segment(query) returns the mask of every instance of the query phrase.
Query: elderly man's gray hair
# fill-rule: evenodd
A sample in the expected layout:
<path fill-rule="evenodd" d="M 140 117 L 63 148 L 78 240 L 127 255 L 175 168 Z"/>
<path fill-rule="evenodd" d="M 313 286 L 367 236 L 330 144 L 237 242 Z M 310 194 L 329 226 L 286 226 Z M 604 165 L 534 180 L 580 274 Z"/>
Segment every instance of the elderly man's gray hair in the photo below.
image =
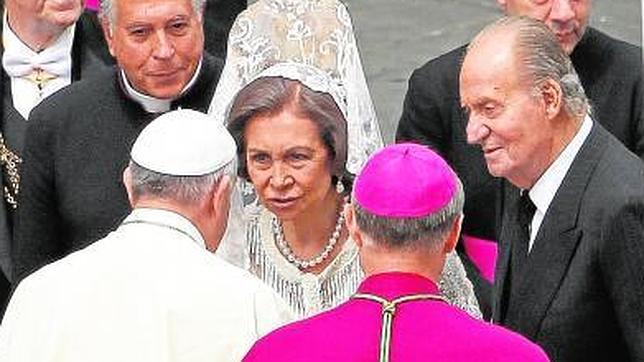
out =
<path fill-rule="evenodd" d="M 215 172 L 201 176 L 175 176 L 159 173 L 145 168 L 131 161 L 129 166 L 130 170 L 131 180 L 132 197 L 136 200 L 142 197 L 152 197 L 157 199 L 172 200 L 187 206 L 197 204 L 204 200 L 218 183 L 220 182 L 223 176 L 228 176 L 234 181 L 237 169 L 237 161 L 235 159 Z"/>
<path fill-rule="evenodd" d="M 111 26 L 113 24 L 116 14 L 117 9 L 116 8 L 116 0 L 100 0 L 100 12 L 103 18 L 107 20 Z M 194 10 L 196 14 L 202 14 L 205 6 L 205 0 L 191 0 L 192 5 Z M 122 0 L 125 1 L 131 1 L 129 0 Z"/>
<path fill-rule="evenodd" d="M 553 32 L 542 22 L 525 16 L 514 17 L 505 17 L 490 25 L 480 32 L 470 45 L 469 48 L 473 47 L 479 38 L 491 32 L 512 30 L 517 31 L 516 54 L 528 81 L 532 83 L 534 90 L 537 94 L 544 80 L 551 79 L 557 82 L 562 89 L 564 109 L 569 116 L 579 118 L 591 112 L 590 105 L 578 75 L 570 59 L 561 46 Z"/>
<path fill-rule="evenodd" d="M 355 198 L 353 200 L 356 222 L 360 229 L 378 244 L 394 249 L 410 249 L 419 248 L 432 249 L 442 246 L 454 223 L 462 213 L 464 202 L 464 191 L 460 179 L 456 178 L 456 192 L 448 204 L 437 211 L 424 217 L 410 218 L 397 218 L 378 216 L 371 213 L 359 205 Z"/>

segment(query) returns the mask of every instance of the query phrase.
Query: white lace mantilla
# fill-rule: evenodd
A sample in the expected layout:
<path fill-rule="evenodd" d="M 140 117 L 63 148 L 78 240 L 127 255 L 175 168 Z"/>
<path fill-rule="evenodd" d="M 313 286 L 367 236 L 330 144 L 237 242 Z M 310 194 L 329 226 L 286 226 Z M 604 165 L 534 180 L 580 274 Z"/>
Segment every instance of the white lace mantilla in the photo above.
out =
<path fill-rule="evenodd" d="M 337 0 L 259 0 L 238 16 L 230 31 L 226 62 L 215 93 L 209 112 L 215 119 L 224 122 L 231 104 L 237 92 L 266 69 L 278 63 L 290 62 L 311 65 L 327 73 L 337 84 L 346 103 L 346 110 L 349 146 L 348 151 L 347 170 L 355 174 L 359 171 L 369 155 L 382 146 L 382 138 L 362 67 L 354 34 L 350 16 L 345 6 Z"/>
<path fill-rule="evenodd" d="M 264 209 L 258 216 L 252 218 L 247 230 L 247 235 L 249 263 L 247 267 L 249 271 L 269 285 L 281 295 L 291 308 L 295 315 L 301 318 L 309 316 L 334 307 L 348 300 L 351 295 L 355 293 L 364 276 L 359 264 L 358 249 L 353 240 L 349 239 L 344 243 L 342 250 L 326 268 L 318 275 L 303 272 L 287 261 L 277 248 L 271 226 L 272 214 Z M 450 303 L 464 310 L 471 315 L 480 319 L 481 315 L 471 282 L 467 278 L 463 266 L 457 254 L 453 252 L 448 256 L 439 286 L 442 293 Z"/>

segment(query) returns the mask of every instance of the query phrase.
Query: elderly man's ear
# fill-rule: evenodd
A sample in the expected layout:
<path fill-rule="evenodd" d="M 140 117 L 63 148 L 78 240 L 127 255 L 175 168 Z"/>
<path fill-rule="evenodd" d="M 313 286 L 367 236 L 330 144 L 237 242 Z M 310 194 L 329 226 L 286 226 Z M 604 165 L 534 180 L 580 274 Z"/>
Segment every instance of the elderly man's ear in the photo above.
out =
<path fill-rule="evenodd" d="M 539 88 L 543 99 L 546 115 L 548 119 L 553 119 L 558 116 L 561 112 L 563 105 L 563 91 L 559 83 L 551 79 L 547 79 L 542 82 Z"/>
<path fill-rule="evenodd" d="M 497 0 L 497 3 L 504 12 L 506 9 L 507 4 L 506 0 Z"/>
<path fill-rule="evenodd" d="M 209 195 L 199 207 L 197 217 L 201 222 L 202 226 L 200 230 L 204 236 L 207 250 L 215 253 L 223 238 L 227 227 L 231 196 L 232 184 L 230 176 L 226 175 L 214 186 Z"/>
<path fill-rule="evenodd" d="M 453 251 L 457 244 L 460 235 L 463 218 L 462 212 L 454 222 L 445 241 L 443 252 L 447 254 Z"/>
<path fill-rule="evenodd" d="M 364 242 L 362 234 L 357 224 L 355 217 L 355 209 L 353 204 L 346 204 L 344 209 L 345 217 L 345 223 L 346 223 L 350 238 L 354 241 L 359 248 L 363 247 Z"/>
<path fill-rule="evenodd" d="M 213 190 L 212 195 L 210 202 L 211 211 L 213 215 L 217 215 L 222 213 L 228 215 L 230 207 L 231 194 L 232 190 L 232 181 L 230 175 L 224 175 L 218 183 Z"/>
<path fill-rule="evenodd" d="M 134 199 L 132 185 L 132 180 L 131 173 L 129 165 L 124 169 L 124 170 L 122 174 L 122 180 L 126 190 L 129 202 L 132 207 L 134 206 Z"/>

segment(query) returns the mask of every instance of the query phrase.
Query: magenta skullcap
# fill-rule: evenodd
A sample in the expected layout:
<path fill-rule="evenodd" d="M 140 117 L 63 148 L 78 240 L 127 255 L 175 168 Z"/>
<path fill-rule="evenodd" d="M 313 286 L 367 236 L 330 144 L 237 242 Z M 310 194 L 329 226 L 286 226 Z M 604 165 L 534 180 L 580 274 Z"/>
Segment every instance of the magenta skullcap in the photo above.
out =
<path fill-rule="evenodd" d="M 438 211 L 448 205 L 458 190 L 457 176 L 447 163 L 435 152 L 425 146 L 407 143 L 388 146 L 373 154 L 357 177 L 354 186 L 354 197 L 357 203 L 365 210 L 377 216 L 402 218 L 424 217 Z"/>

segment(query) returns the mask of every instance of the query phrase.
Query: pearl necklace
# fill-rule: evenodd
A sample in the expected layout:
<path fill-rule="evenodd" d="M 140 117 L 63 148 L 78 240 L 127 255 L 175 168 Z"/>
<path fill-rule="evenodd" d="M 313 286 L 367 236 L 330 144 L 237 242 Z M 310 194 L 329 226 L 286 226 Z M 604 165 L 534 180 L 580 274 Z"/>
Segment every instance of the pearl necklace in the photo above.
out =
<path fill-rule="evenodd" d="M 272 227 L 277 245 L 280 251 L 288 261 L 299 269 L 302 270 L 314 267 L 326 260 L 337 243 L 344 223 L 345 218 L 343 213 L 344 207 L 342 207 L 337 219 L 333 233 L 320 253 L 312 258 L 304 260 L 296 256 L 289 246 L 287 241 L 285 240 L 283 230 L 281 224 L 274 215 L 272 219 Z"/>

